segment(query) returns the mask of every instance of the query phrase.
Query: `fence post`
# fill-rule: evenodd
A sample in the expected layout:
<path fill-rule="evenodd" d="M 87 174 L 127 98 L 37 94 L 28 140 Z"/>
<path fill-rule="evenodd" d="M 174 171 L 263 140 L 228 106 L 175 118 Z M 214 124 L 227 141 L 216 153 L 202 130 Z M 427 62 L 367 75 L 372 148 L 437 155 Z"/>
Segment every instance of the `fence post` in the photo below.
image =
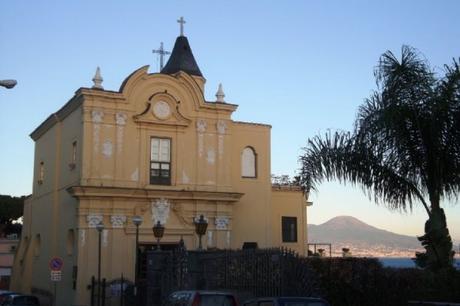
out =
<path fill-rule="evenodd" d="M 95 278 L 93 275 L 91 278 L 91 287 L 90 304 L 92 306 L 94 306 L 94 294 L 95 282 Z"/>
<path fill-rule="evenodd" d="M 147 305 L 154 306 L 161 305 L 162 301 L 162 283 L 163 275 L 165 268 L 165 260 L 168 253 L 163 251 L 148 251 L 147 254 L 147 273 L 146 296 Z"/>
<path fill-rule="evenodd" d="M 121 274 L 120 287 L 120 306 L 124 306 L 124 293 L 125 295 L 124 288 L 124 280 L 123 273 Z"/>
<path fill-rule="evenodd" d="M 102 283 L 102 306 L 105 306 L 106 294 L 106 280 L 107 279 L 103 278 Z"/>

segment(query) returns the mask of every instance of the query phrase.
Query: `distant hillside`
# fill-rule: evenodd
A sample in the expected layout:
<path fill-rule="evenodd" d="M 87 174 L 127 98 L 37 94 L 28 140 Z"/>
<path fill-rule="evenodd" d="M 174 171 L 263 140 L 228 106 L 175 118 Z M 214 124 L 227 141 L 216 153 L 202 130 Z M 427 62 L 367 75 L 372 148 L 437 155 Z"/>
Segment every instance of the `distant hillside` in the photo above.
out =
<path fill-rule="evenodd" d="M 414 256 L 415 251 L 422 251 L 422 247 L 416 237 L 397 234 L 371 226 L 351 216 L 339 216 L 319 225 L 308 224 L 308 243 L 332 243 L 334 255 L 339 255 L 343 247 L 350 248 L 353 255 L 362 256 Z"/>

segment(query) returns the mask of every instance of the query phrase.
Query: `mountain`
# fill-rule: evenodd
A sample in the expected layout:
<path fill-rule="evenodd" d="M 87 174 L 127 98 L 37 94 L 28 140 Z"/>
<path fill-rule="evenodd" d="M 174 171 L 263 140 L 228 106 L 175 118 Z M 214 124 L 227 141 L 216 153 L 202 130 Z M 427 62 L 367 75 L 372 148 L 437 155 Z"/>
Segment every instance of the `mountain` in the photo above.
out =
<path fill-rule="evenodd" d="M 389 231 L 383 230 L 367 224 L 354 217 L 348 216 L 339 216 L 319 225 L 308 224 L 308 243 L 331 243 L 333 255 L 341 255 L 341 248 L 350 248 L 352 255 L 359 256 L 414 256 L 415 252 L 423 250 L 419 242 L 415 237 L 397 234 Z"/>

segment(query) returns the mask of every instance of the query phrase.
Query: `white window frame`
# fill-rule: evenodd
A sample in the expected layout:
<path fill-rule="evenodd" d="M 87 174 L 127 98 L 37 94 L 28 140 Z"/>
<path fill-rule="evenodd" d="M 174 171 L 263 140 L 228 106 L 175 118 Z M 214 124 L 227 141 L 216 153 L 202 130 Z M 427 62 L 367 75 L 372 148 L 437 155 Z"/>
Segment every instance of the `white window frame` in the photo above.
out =
<path fill-rule="evenodd" d="M 241 154 L 241 176 L 244 178 L 257 178 L 257 156 L 256 152 L 254 148 L 250 146 L 246 146 L 243 150 Z"/>
<path fill-rule="evenodd" d="M 150 144 L 150 184 L 155 185 L 171 185 L 171 178 L 172 174 L 171 163 L 171 144 L 172 140 L 169 138 L 151 137 Z"/>

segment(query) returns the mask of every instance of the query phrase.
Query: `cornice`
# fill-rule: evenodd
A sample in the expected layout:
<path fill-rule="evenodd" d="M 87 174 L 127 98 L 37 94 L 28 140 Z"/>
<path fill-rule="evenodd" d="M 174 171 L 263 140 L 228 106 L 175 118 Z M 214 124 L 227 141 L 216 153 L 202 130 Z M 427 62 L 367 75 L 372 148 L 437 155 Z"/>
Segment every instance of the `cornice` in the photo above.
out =
<path fill-rule="evenodd" d="M 272 128 L 272 126 L 268 124 L 259 123 L 251 122 L 236 121 L 232 121 L 233 124 L 244 125 L 260 126 L 265 127 Z"/>
<path fill-rule="evenodd" d="M 30 135 L 30 136 L 35 142 L 46 132 L 54 126 L 57 122 L 61 122 L 69 115 L 83 104 L 83 102 L 87 97 L 106 98 L 112 100 L 119 100 L 124 101 L 125 99 L 122 94 L 117 92 L 98 89 L 93 89 L 80 87 L 75 93 L 73 97 L 56 112 L 47 117 L 47 119 L 40 124 Z"/>
<path fill-rule="evenodd" d="M 293 192 L 302 192 L 303 194 L 303 190 L 300 186 L 292 185 L 286 185 L 272 184 L 272 191 Z"/>
<path fill-rule="evenodd" d="M 29 136 L 35 141 L 36 141 L 47 131 L 51 128 L 58 122 L 63 120 L 70 114 L 75 110 L 82 105 L 83 99 L 81 94 L 77 91 L 73 97 L 62 107 L 56 112 L 52 114 L 35 129 Z"/>
<path fill-rule="evenodd" d="M 161 198 L 176 200 L 200 200 L 210 201 L 237 202 L 245 194 L 234 192 L 224 192 L 179 190 L 147 189 L 116 187 L 83 186 L 73 186 L 66 189 L 71 196 L 82 199 L 83 198 L 120 198 L 143 199 L 147 200 Z"/>

